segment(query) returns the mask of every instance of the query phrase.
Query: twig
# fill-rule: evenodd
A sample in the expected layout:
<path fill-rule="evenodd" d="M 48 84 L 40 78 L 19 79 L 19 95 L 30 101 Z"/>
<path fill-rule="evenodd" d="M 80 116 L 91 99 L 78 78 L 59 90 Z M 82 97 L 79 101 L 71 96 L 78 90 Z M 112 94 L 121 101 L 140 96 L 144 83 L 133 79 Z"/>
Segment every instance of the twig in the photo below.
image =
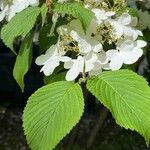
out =
<path fill-rule="evenodd" d="M 53 0 L 46 0 L 47 7 L 48 6 L 50 6 L 53 2 Z"/>

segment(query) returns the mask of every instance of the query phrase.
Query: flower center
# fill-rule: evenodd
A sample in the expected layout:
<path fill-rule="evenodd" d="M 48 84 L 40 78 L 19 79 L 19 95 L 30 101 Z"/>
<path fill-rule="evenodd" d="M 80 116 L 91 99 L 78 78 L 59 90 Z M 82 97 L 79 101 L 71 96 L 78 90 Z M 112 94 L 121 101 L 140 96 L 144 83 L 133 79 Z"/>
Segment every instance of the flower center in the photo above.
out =
<path fill-rule="evenodd" d="M 79 48 L 77 42 L 75 41 L 74 40 L 70 35 L 64 35 L 62 36 L 61 36 L 59 44 L 61 51 L 66 52 L 70 51 L 74 52 L 79 53 Z"/>
<path fill-rule="evenodd" d="M 116 41 L 116 39 L 115 38 L 111 36 L 112 30 L 113 32 L 113 26 L 112 28 L 111 24 L 107 23 L 104 23 L 100 24 L 101 25 L 97 28 L 97 32 L 95 36 L 101 37 L 100 38 L 100 42 L 103 44 L 106 42 L 110 44 L 117 42 Z"/>

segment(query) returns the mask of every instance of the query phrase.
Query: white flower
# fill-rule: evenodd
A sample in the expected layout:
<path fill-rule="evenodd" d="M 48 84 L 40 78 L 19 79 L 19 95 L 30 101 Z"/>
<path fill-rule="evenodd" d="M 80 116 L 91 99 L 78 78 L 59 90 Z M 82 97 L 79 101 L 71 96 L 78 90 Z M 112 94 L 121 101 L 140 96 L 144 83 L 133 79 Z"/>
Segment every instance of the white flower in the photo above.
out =
<path fill-rule="evenodd" d="M 45 55 L 43 55 L 39 56 L 36 60 L 36 64 L 39 65 L 43 65 L 42 69 L 41 67 L 41 72 L 43 71 L 46 76 L 48 76 L 52 74 L 56 67 L 60 65 L 60 62 L 66 62 L 71 60 L 70 58 L 66 56 L 62 56 L 58 51 L 59 51 L 59 49 L 57 45 L 52 45 L 47 51 Z"/>
<path fill-rule="evenodd" d="M 94 68 L 94 64 L 97 60 L 97 55 L 93 53 L 90 53 L 86 56 L 78 56 L 77 59 L 73 59 L 64 63 L 64 67 L 65 69 L 69 69 L 69 70 L 66 75 L 66 79 L 67 81 L 71 81 L 76 79 L 80 73 L 85 73 L 89 72 Z"/>
<path fill-rule="evenodd" d="M 93 11 L 96 17 L 96 23 L 99 25 L 104 21 L 108 19 L 109 18 L 110 18 L 115 15 L 115 12 L 107 12 L 104 10 L 99 9 L 96 8 L 92 9 L 92 13 Z"/>
<path fill-rule="evenodd" d="M 1 8 L 0 15 L 0 21 L 2 21 L 5 17 L 9 22 L 15 15 L 15 14 L 20 12 L 29 6 L 34 6 L 32 7 L 40 5 L 39 4 L 39 0 L 2 0 L 0 3 L 0 10 Z"/>
<path fill-rule="evenodd" d="M 7 1 L 3 0 L 1 0 L 0 3 L 0 22 L 4 19 L 6 15 L 9 8 L 9 3 Z"/>
<path fill-rule="evenodd" d="M 9 22 L 11 19 L 11 18 L 15 16 L 15 14 L 20 12 L 29 6 L 34 6 L 32 7 L 40 5 L 39 4 L 39 0 L 13 0 L 13 3 L 10 8 L 8 18 Z"/>
<path fill-rule="evenodd" d="M 94 65 L 93 69 L 89 72 L 89 75 L 97 75 L 101 73 L 103 68 L 104 70 L 105 68 L 108 63 L 108 59 L 106 53 L 103 51 L 101 51 L 101 52 L 97 54 L 97 60 L 94 64 Z"/>
<path fill-rule="evenodd" d="M 71 81 L 76 79 L 79 75 L 80 73 L 84 73 L 95 74 L 98 72 L 100 73 L 102 69 L 102 57 L 101 52 L 102 54 L 103 50 L 102 44 L 92 37 L 91 36 L 91 32 L 90 28 L 88 29 L 86 33 L 85 33 L 79 20 L 73 20 L 66 26 L 62 26 L 57 29 L 59 30 L 57 30 L 60 36 L 69 35 L 77 45 L 76 45 L 79 49 L 79 51 L 78 55 L 76 59 L 71 59 L 71 60 L 64 63 L 64 68 L 70 70 L 67 72 L 66 79 L 67 81 Z M 66 44 L 69 42 L 65 41 L 65 45 Z"/>
<path fill-rule="evenodd" d="M 142 55 L 144 50 L 140 49 L 146 46 L 146 42 L 141 40 L 134 41 L 128 40 L 127 41 L 123 41 L 118 43 L 116 51 L 115 49 L 107 51 L 106 53 L 109 61 L 110 61 L 109 66 L 109 67 L 105 69 L 118 70 L 122 67 L 123 64 L 132 64 L 136 62 Z"/>
<path fill-rule="evenodd" d="M 112 25 L 114 29 L 112 34 L 113 36 L 118 38 L 118 39 L 122 37 L 120 36 L 124 36 L 125 40 L 126 39 L 136 40 L 139 35 L 141 36 L 143 35 L 141 31 L 136 29 L 133 27 L 131 26 L 136 26 L 137 20 L 136 18 L 132 18 L 128 13 L 123 13 L 121 16 L 116 19 L 109 19 L 110 24 Z"/>
<path fill-rule="evenodd" d="M 92 51 L 96 53 L 100 52 L 103 48 L 102 49 L 102 44 L 95 40 L 91 38 L 87 39 L 89 38 L 86 36 L 81 37 L 77 32 L 72 30 L 70 34 L 73 39 L 78 43 L 78 46 L 80 50 L 80 54 L 84 55 L 90 53 Z"/>
<path fill-rule="evenodd" d="M 77 42 L 77 46 L 79 47 L 79 52 L 81 55 L 85 55 L 91 52 L 92 51 L 96 53 L 100 52 L 103 49 L 102 44 L 95 39 L 91 37 L 91 31 L 90 27 L 86 32 L 86 35 L 82 27 L 82 25 L 80 21 L 78 20 L 74 20 L 70 22 L 67 26 L 63 26 L 59 27 L 58 31 L 59 35 L 68 35 L 72 37 L 75 42 Z"/>

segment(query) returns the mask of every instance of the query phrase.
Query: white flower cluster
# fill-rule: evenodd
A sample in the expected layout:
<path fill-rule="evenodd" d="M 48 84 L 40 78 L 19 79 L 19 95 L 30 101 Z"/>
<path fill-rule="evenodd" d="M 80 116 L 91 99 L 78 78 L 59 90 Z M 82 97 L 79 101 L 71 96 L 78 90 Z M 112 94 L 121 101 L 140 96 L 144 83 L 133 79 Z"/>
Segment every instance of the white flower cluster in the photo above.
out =
<path fill-rule="evenodd" d="M 142 36 L 142 32 L 136 29 L 137 22 L 137 18 L 131 16 L 127 11 L 121 14 L 114 11 L 108 11 L 104 9 L 99 7 L 95 7 L 91 4 L 84 6 L 90 9 L 96 15 L 88 29 L 85 33 L 80 22 L 77 20 L 72 20 L 68 25 L 60 26 L 57 30 L 59 34 L 59 38 L 57 44 L 52 46 L 47 50 L 46 54 L 39 56 L 36 60 L 36 64 L 43 66 L 41 70 L 47 76 L 51 75 L 57 66 L 58 67 L 61 63 L 64 63 L 64 68 L 68 70 L 66 76 L 66 80 L 69 81 L 75 80 L 80 74 L 84 76 L 88 75 L 95 75 L 99 74 L 104 70 L 118 70 L 125 64 L 129 65 L 135 63 L 143 54 L 142 48 L 146 46 L 146 42 L 142 40 L 138 40 L 138 36 Z M 92 1 L 96 4 L 96 0 Z"/>
<path fill-rule="evenodd" d="M 6 21 L 10 21 L 15 15 L 15 14 L 20 12 L 29 6 L 38 6 L 39 4 L 39 0 L 0 0 L 0 22 L 5 18 L 8 20 Z"/>

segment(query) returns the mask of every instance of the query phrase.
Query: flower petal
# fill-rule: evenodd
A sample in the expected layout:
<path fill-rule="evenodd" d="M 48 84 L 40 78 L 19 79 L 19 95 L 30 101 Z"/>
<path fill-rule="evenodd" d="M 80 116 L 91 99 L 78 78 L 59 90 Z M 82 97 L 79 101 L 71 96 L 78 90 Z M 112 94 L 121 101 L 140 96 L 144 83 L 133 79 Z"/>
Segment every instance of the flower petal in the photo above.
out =
<path fill-rule="evenodd" d="M 39 65 L 44 65 L 46 61 L 50 58 L 48 55 L 42 55 L 38 57 L 37 57 L 35 61 L 36 64 Z"/>
<path fill-rule="evenodd" d="M 75 62 L 67 73 L 66 75 L 66 79 L 67 81 L 71 81 L 75 80 L 78 76 L 80 72 L 79 73 L 78 65 L 78 61 L 76 64 Z"/>
<path fill-rule="evenodd" d="M 58 57 L 54 57 L 50 59 L 49 59 L 43 67 L 42 66 L 41 73 L 43 71 L 46 76 L 47 76 L 51 75 L 57 66 L 59 66 L 60 62 L 59 64 L 59 60 Z"/>
<path fill-rule="evenodd" d="M 123 34 L 124 33 L 123 28 L 121 25 L 116 22 L 113 22 L 111 23 L 114 29 L 113 28 L 113 33 L 112 34 L 118 38 L 120 38 Z"/>
<path fill-rule="evenodd" d="M 133 41 L 129 40 L 124 40 L 126 41 L 122 41 L 118 42 L 118 44 L 117 48 L 122 52 L 123 51 L 124 52 L 133 50 L 133 49 L 135 46 Z"/>
<path fill-rule="evenodd" d="M 2 21 L 5 17 L 5 11 L 0 11 L 0 21 Z"/>
<path fill-rule="evenodd" d="M 48 59 L 49 61 L 49 59 L 54 56 L 58 56 L 57 48 L 56 45 L 52 45 L 46 52 L 46 54 L 44 54 L 38 57 L 37 58 L 35 62 L 37 65 L 44 65 Z"/>
<path fill-rule="evenodd" d="M 115 55 L 117 55 L 115 54 L 119 52 L 118 51 L 114 49 L 110 50 L 109 49 L 106 53 L 106 55 L 109 61 L 110 59 L 111 61 L 111 58 Z"/>
<path fill-rule="evenodd" d="M 127 65 L 135 63 L 143 54 L 143 50 L 138 48 L 134 48 L 133 50 L 127 53 L 123 54 L 123 63 L 125 64 L 129 64 Z"/>
<path fill-rule="evenodd" d="M 97 53 L 101 51 L 102 51 L 103 47 L 102 44 L 95 41 L 96 42 L 91 42 L 94 44 L 93 49 L 94 52 Z"/>
<path fill-rule="evenodd" d="M 122 58 L 118 57 L 119 56 L 114 56 L 111 60 L 110 65 L 110 69 L 113 70 L 118 70 L 122 67 L 123 63 Z"/>
<path fill-rule="evenodd" d="M 148 44 L 144 41 L 142 40 L 138 40 L 136 41 L 137 47 L 142 48 L 146 46 Z"/>
<path fill-rule="evenodd" d="M 83 54 L 89 53 L 92 49 L 91 45 L 83 38 L 75 31 L 72 30 L 70 34 L 73 39 L 77 42 L 78 42 L 79 50 L 80 48 L 80 53 Z"/>
<path fill-rule="evenodd" d="M 71 60 L 71 58 L 67 56 L 61 56 L 60 59 L 61 62 L 67 62 Z"/>
<path fill-rule="evenodd" d="M 132 19 L 132 17 L 127 13 L 125 13 L 121 15 L 118 20 L 120 24 L 121 24 L 125 26 L 125 25 L 129 25 L 131 23 Z"/>

